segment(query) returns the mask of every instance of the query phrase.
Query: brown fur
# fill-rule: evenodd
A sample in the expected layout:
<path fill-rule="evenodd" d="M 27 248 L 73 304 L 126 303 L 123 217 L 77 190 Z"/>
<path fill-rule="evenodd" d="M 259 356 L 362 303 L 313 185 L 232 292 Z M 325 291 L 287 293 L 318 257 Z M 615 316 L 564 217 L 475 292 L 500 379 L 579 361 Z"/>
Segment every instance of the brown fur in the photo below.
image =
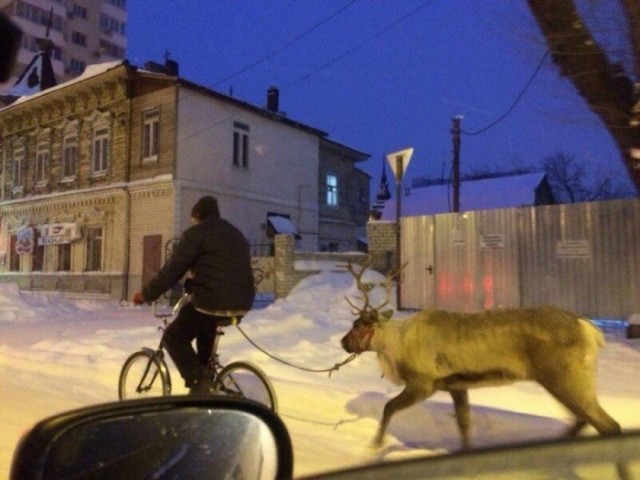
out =
<path fill-rule="evenodd" d="M 485 311 L 478 313 L 457 313 L 435 310 L 424 310 L 404 320 L 385 320 L 373 309 L 361 312 L 353 327 L 341 341 L 346 352 L 376 351 L 384 375 L 391 382 L 405 387 L 401 393 L 386 404 L 375 441 L 378 446 L 382 443 L 386 428 L 393 414 L 431 396 L 437 390 L 449 391 L 454 401 L 456 416 L 464 448 L 469 446 L 469 415 L 468 389 L 491 385 L 502 385 L 521 380 L 535 380 L 575 415 L 576 421 L 566 434 L 574 436 L 587 424 L 591 424 L 602 435 L 618 434 L 621 430 L 619 424 L 602 409 L 596 397 L 596 368 L 598 349 L 605 344 L 601 331 L 587 320 L 576 315 L 553 307 Z M 368 337 L 364 334 L 372 330 L 372 336 Z"/>

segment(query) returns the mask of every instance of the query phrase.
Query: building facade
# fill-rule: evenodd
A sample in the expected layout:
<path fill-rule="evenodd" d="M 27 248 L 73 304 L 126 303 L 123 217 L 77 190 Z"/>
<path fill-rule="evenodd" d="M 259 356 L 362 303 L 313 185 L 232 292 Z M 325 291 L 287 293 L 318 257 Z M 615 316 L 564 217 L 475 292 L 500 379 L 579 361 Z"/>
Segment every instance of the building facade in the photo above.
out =
<path fill-rule="evenodd" d="M 369 155 L 325 138 L 320 142 L 320 161 L 318 202 L 319 208 L 319 250 L 324 251 L 366 251 L 366 226 L 369 214 L 370 176 L 357 168 L 356 164 L 367 160 Z"/>
<path fill-rule="evenodd" d="M 18 54 L 15 72 L 22 72 L 38 50 L 38 39 L 49 38 L 53 44 L 51 59 L 57 82 L 62 82 L 80 75 L 88 65 L 101 63 L 125 58 L 127 43 L 126 33 L 127 21 L 127 13 L 126 0 L 0 0 L 0 9 L 23 30 L 22 47 Z M 18 75 L 6 83 L 12 84 Z"/>
<path fill-rule="evenodd" d="M 268 243 L 279 228 L 293 228 L 298 236 L 297 248 L 314 252 L 323 241 L 318 201 L 325 170 L 320 159 L 330 150 L 345 150 L 354 160 L 333 159 L 337 165 L 353 165 L 363 154 L 326 140 L 327 133 L 289 119 L 272 110 L 254 106 L 166 73 L 136 68 L 123 61 L 90 66 L 81 77 L 19 100 L 0 110 L 0 158 L 2 162 L 0 200 L 0 281 L 16 282 L 21 288 L 105 294 L 114 298 L 127 298 L 155 273 L 166 260 L 176 239 L 190 224 L 190 208 L 201 195 L 217 196 L 222 214 L 240 228 L 251 243 Z M 366 194 L 356 187 L 345 186 L 345 190 Z M 355 178 L 369 178 L 355 169 Z M 339 178 L 350 178 L 346 168 Z M 355 229 L 340 234 L 353 237 Z"/>

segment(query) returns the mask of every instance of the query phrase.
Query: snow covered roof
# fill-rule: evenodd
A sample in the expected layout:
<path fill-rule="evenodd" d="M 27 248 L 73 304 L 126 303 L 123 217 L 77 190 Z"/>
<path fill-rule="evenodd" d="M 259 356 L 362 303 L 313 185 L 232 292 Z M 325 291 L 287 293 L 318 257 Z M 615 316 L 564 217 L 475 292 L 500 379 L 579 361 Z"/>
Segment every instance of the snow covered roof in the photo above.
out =
<path fill-rule="evenodd" d="M 44 94 L 47 94 L 54 91 L 99 75 L 119 66 L 128 63 L 124 60 L 115 61 L 98 64 L 94 64 L 87 66 L 82 74 L 66 82 L 48 88 L 44 91 L 40 91 L 35 89 L 22 88 L 12 93 L 13 88 L 6 92 L 2 92 L 3 95 L 21 96 L 17 100 L 7 107 L 0 110 L 3 110 L 11 107 L 34 99 Z"/>
<path fill-rule="evenodd" d="M 545 173 L 533 173 L 520 175 L 462 181 L 460 191 L 460 210 L 465 211 L 519 207 L 535 205 L 536 201 L 536 190 L 545 178 Z M 402 197 L 401 208 L 401 216 L 433 215 L 434 214 L 451 212 L 453 208 L 452 191 L 451 184 L 412 188 L 409 194 Z M 396 220 L 396 210 L 395 195 L 383 205 L 381 220 Z"/>
<path fill-rule="evenodd" d="M 301 238 L 297 231 L 297 230 L 288 217 L 284 215 L 274 214 L 268 214 L 268 225 L 270 233 L 275 234 L 290 234 L 299 239 Z"/>

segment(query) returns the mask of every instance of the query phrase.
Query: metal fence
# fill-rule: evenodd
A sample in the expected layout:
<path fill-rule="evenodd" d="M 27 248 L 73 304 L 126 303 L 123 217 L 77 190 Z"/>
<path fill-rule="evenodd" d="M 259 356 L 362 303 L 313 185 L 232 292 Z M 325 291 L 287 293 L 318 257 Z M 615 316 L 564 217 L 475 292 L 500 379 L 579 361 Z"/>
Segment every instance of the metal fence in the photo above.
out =
<path fill-rule="evenodd" d="M 493 308 L 535 306 L 548 304 L 571 310 L 593 318 L 624 319 L 640 311 L 640 199 L 467 212 L 403 218 L 401 222 L 402 262 L 406 262 L 401 293 L 401 307 L 419 309 L 432 307 L 462 311 L 473 311 Z"/>

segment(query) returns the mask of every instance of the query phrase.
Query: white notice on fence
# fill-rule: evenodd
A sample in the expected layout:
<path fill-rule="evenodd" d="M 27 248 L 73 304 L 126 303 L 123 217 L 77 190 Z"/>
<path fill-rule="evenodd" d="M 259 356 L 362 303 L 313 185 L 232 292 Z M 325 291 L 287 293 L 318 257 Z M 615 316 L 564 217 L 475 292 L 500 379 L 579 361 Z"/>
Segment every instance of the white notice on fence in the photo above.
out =
<path fill-rule="evenodd" d="M 480 240 L 480 247 L 483 249 L 501 249 L 505 248 L 505 236 L 502 234 L 487 234 L 485 235 L 481 235 Z"/>
<path fill-rule="evenodd" d="M 591 257 L 591 248 L 589 240 L 564 240 L 556 242 L 556 255 L 561 258 L 587 258 Z"/>

